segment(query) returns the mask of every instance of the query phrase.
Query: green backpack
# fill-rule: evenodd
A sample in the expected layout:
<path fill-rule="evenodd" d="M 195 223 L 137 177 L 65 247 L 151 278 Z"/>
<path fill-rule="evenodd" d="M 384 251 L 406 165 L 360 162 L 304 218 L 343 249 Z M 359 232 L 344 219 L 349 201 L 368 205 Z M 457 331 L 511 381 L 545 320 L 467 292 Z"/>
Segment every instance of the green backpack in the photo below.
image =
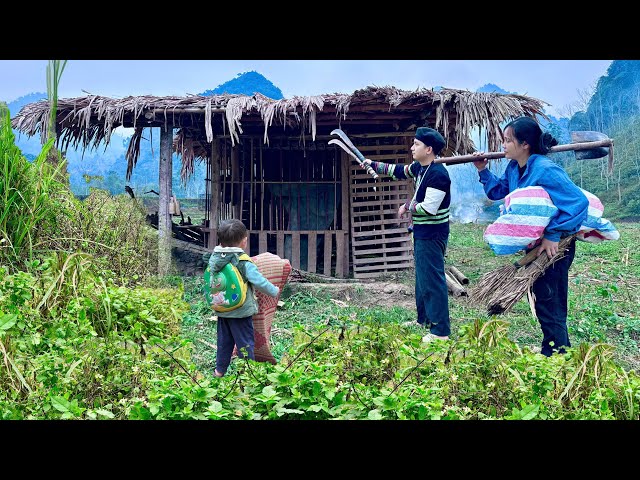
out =
<path fill-rule="evenodd" d="M 227 312 L 238 308 L 243 305 L 246 299 L 247 291 L 247 283 L 236 266 L 228 262 L 220 271 L 212 275 L 208 264 L 204 272 L 204 283 L 205 297 L 209 305 L 217 312 Z M 252 261 L 250 257 L 245 253 L 239 255 L 239 260 Z"/>

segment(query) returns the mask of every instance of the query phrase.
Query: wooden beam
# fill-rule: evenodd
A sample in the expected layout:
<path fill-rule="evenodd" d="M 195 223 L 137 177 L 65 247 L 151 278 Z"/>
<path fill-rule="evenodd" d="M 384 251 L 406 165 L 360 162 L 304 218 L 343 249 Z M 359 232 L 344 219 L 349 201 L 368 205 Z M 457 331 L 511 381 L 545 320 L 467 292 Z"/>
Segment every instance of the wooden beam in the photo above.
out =
<path fill-rule="evenodd" d="M 373 133 L 365 134 L 349 133 L 349 137 L 351 138 L 406 137 L 415 137 L 415 131 L 407 131 L 405 132 Z M 287 135 L 271 134 L 269 138 L 280 138 L 291 141 L 298 142 L 303 140 L 311 142 L 313 139 L 311 135 Z M 379 146 L 375 145 L 373 146 L 367 146 L 357 147 L 362 151 L 366 150 L 391 149 L 397 149 L 404 147 L 401 145 L 383 145 Z M 315 138 L 316 143 L 322 143 L 334 138 L 338 138 L 334 135 L 323 135 L 317 134 Z M 248 133 L 243 135 L 244 139 L 254 138 L 260 140 L 258 141 L 263 142 L 263 133 L 259 134 L 254 134 Z M 219 135 L 215 138 L 228 140 L 232 137 L 229 135 Z M 286 148 L 281 148 L 278 150 L 286 150 Z"/>
<path fill-rule="evenodd" d="M 345 235 L 344 231 L 336 231 L 336 260 L 335 277 L 340 278 L 345 278 L 344 269 L 344 263 L 345 239 L 346 235 Z"/>

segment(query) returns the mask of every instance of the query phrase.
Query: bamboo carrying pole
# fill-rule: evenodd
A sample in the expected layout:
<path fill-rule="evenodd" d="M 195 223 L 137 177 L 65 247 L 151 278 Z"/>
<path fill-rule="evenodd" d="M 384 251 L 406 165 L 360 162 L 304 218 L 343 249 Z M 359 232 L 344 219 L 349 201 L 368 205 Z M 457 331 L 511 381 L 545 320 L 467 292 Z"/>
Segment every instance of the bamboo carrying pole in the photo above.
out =
<path fill-rule="evenodd" d="M 605 147 L 609 147 L 609 173 L 613 173 L 613 139 L 607 137 L 607 139 L 590 142 L 569 143 L 562 145 L 557 145 L 549 149 L 550 153 L 560 152 L 593 150 L 592 155 L 583 157 L 584 158 L 602 158 L 605 154 L 600 153 L 600 150 Z M 460 155 L 453 157 L 444 157 L 435 159 L 434 163 L 443 163 L 446 165 L 457 165 L 461 163 L 469 163 L 478 161 L 486 158 L 490 160 L 505 157 L 504 152 L 489 152 L 482 155 Z"/>
<path fill-rule="evenodd" d="M 613 139 L 605 139 L 605 140 L 557 145 L 550 148 L 550 153 L 568 151 L 572 151 L 590 150 L 602 147 L 613 147 Z M 477 161 L 484 158 L 491 159 L 498 159 L 506 157 L 504 152 L 489 152 L 480 156 L 472 155 L 474 154 L 449 157 L 436 158 L 435 163 L 443 163 L 447 165 L 452 165 Z M 609 161 L 611 169 L 612 158 L 610 155 Z M 593 157 L 595 158 L 602 158 L 601 157 Z"/>

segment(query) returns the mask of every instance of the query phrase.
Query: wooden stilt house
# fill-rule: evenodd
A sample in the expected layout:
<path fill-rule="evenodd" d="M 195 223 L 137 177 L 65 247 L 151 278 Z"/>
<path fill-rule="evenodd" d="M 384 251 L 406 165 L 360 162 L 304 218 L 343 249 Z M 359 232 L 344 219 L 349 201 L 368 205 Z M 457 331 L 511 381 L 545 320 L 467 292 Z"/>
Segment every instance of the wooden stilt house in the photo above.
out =
<path fill-rule="evenodd" d="M 206 162 L 206 210 L 204 246 L 212 250 L 217 242 L 217 227 L 220 220 L 239 217 L 249 228 L 249 255 L 268 251 L 290 260 L 294 268 L 336 277 L 372 278 L 413 267 L 412 243 L 408 230 L 410 219 L 397 218 L 398 207 L 414 194 L 412 182 L 379 178 L 376 182 L 344 151 L 329 143 L 332 129 L 341 128 L 368 159 L 393 163 L 411 163 L 410 148 L 416 127 L 427 126 L 440 130 L 448 144 L 443 156 L 471 153 L 475 148 L 469 136 L 478 128 L 492 151 L 501 149 L 500 124 L 520 115 L 542 115 L 544 102 L 527 96 L 472 92 L 450 89 L 405 91 L 390 87 L 369 87 L 350 94 L 331 94 L 274 101 L 259 94 L 251 96 L 235 95 L 172 97 L 131 97 L 116 99 L 93 96 L 58 100 L 57 127 L 59 147 L 94 147 L 109 140 L 112 130 L 120 126 L 135 128 L 127 154 L 129 176 L 136 163 L 144 128 L 161 126 L 159 227 L 161 256 L 172 228 L 166 205 L 171 194 L 171 165 L 172 151 L 181 159 L 183 179 L 193 174 L 195 161 Z M 13 120 L 13 126 L 27 135 L 47 132 L 48 101 L 26 105 Z"/>

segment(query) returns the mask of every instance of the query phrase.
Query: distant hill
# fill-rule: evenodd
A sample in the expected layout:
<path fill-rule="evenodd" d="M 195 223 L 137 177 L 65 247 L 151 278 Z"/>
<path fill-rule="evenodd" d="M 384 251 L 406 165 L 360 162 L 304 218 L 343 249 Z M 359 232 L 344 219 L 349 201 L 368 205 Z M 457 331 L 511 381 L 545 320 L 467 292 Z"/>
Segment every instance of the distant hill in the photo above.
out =
<path fill-rule="evenodd" d="M 478 93 L 492 93 L 509 94 L 513 94 L 517 92 L 509 92 L 494 84 L 489 83 L 481 87 L 476 90 Z"/>
<path fill-rule="evenodd" d="M 47 98 L 47 93 L 36 92 L 38 93 L 31 93 L 27 95 L 21 97 L 7 104 L 10 110 L 10 114 L 12 118 L 19 112 L 22 107 L 30 103 L 33 103 Z"/>
<path fill-rule="evenodd" d="M 610 64 L 606 75 L 599 77 L 595 90 L 589 100 L 586 110 L 575 113 L 571 119 L 571 126 L 573 130 L 596 130 L 605 132 L 624 123 L 630 118 L 640 114 L 640 64 L 639 60 L 615 60 Z"/>
<path fill-rule="evenodd" d="M 548 115 L 550 120 L 548 121 L 541 117 L 537 118 L 543 130 L 549 130 L 552 135 L 561 143 L 569 143 L 570 139 L 569 128 L 569 119 L 565 118 L 557 118 L 551 115 Z M 520 94 L 517 92 L 509 92 L 494 84 L 490 83 L 478 88 L 476 92 L 507 94 Z"/>
<path fill-rule="evenodd" d="M 254 95 L 256 92 L 275 100 L 280 100 L 284 98 L 282 91 L 262 75 L 255 71 L 242 73 L 237 75 L 237 77 L 222 84 L 212 90 L 207 90 L 199 95 L 207 96 L 227 94 Z"/>

